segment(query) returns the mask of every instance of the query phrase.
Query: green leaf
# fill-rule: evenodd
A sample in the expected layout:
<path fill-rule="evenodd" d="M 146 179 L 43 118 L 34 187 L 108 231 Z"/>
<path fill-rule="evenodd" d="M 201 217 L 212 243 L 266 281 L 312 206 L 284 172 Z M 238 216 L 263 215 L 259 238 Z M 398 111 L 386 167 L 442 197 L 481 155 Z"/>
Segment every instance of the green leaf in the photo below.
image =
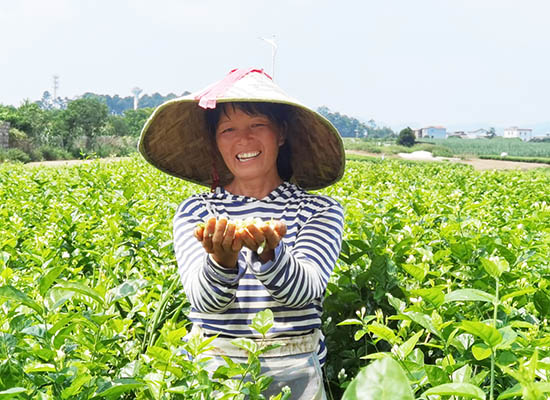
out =
<path fill-rule="evenodd" d="M 230 342 L 234 345 L 253 354 L 254 354 L 259 351 L 258 345 L 257 343 L 250 339 L 246 338 L 239 338 L 232 341 Z"/>
<path fill-rule="evenodd" d="M 122 299 L 135 294 L 141 289 L 148 286 L 149 282 L 144 279 L 134 279 L 132 280 L 126 281 L 114 288 L 109 290 L 106 295 L 106 299 L 108 299 L 108 303 L 111 304 Z"/>
<path fill-rule="evenodd" d="M 134 379 L 123 378 L 113 380 L 110 386 L 100 391 L 95 394 L 94 398 L 108 397 L 113 396 L 119 396 L 124 393 L 134 390 L 144 388 L 147 386 L 142 382 L 138 381 Z"/>
<path fill-rule="evenodd" d="M 485 400 L 485 393 L 478 387 L 474 385 L 467 383 L 446 383 L 429 389 L 422 394 L 422 396 L 437 395 L 456 396 L 468 398 L 472 398 L 481 400 Z"/>
<path fill-rule="evenodd" d="M 53 283 L 65 269 L 67 265 L 60 265 L 62 266 L 52 267 L 43 275 L 39 281 L 39 292 L 43 297 L 49 289 Z"/>
<path fill-rule="evenodd" d="M 78 282 L 61 281 L 53 288 L 60 289 L 84 295 L 90 297 L 102 306 L 104 302 L 102 297 L 100 293 L 86 285 L 82 283 Z"/>
<path fill-rule="evenodd" d="M 518 383 L 512 387 L 507 389 L 498 396 L 497 400 L 503 400 L 511 398 L 520 397 L 522 396 L 523 389 L 521 385 L 521 384 Z"/>
<path fill-rule="evenodd" d="M 473 355 L 478 361 L 483 360 L 489 357 L 490 357 L 492 352 L 490 347 L 489 347 L 484 343 L 477 343 L 472 346 L 472 353 Z"/>
<path fill-rule="evenodd" d="M 397 348 L 396 353 L 398 357 L 402 360 L 404 360 L 412 351 L 416 345 L 416 344 L 424 332 L 424 330 L 421 330 L 416 333 L 404 343 Z"/>
<path fill-rule="evenodd" d="M 430 385 L 435 386 L 450 382 L 448 374 L 439 366 L 426 364 L 424 367 Z"/>
<path fill-rule="evenodd" d="M 464 321 L 460 324 L 460 328 L 473 335 L 482 339 L 488 346 L 493 348 L 497 345 L 502 342 L 502 337 L 497 329 L 484 323 L 475 321 Z"/>
<path fill-rule="evenodd" d="M 24 293 L 17 289 L 13 287 L 8 285 L 9 286 L 4 286 L 0 287 L 0 297 L 4 297 L 20 303 L 34 310 L 39 314 L 43 314 L 43 308 L 31 299 Z"/>
<path fill-rule="evenodd" d="M 407 264 L 405 263 L 401 265 L 403 269 L 417 280 L 421 282 L 423 282 L 426 276 L 429 269 L 427 264 L 423 263 L 417 264 L 416 265 L 412 264 Z"/>
<path fill-rule="evenodd" d="M 445 295 L 445 303 L 456 301 L 476 301 L 489 302 L 495 304 L 497 303 L 497 298 L 493 295 L 477 289 L 459 289 Z"/>
<path fill-rule="evenodd" d="M 388 301 L 396 311 L 396 312 L 401 313 L 405 309 L 406 305 L 404 301 L 398 298 L 391 295 L 391 293 L 386 293 L 386 297 L 388 298 Z M 370 316 L 369 321 L 375 318 L 375 316 Z"/>
<path fill-rule="evenodd" d="M 393 345 L 399 343 L 400 339 L 396 336 L 392 329 L 388 328 L 388 327 L 377 322 L 372 322 L 368 327 L 369 332 L 374 334 L 378 337 L 388 342 Z"/>
<path fill-rule="evenodd" d="M 541 315 L 541 316 L 546 317 L 550 316 L 550 297 L 546 292 L 542 290 L 538 290 L 534 295 L 533 297 L 533 301 L 534 305 L 537 310 Z"/>
<path fill-rule="evenodd" d="M 496 347 L 499 349 L 509 349 L 511 346 L 516 340 L 518 336 L 516 332 L 509 326 L 505 326 L 505 327 L 498 329 L 498 330 L 502 337 L 502 342 Z"/>
<path fill-rule="evenodd" d="M 359 374 L 351 382 L 344 393 L 342 400 L 414 400 L 414 396 L 408 380 L 405 373 L 400 365 L 390 357 L 386 357 L 375 361 L 368 366 L 360 370 Z"/>
<path fill-rule="evenodd" d="M 410 311 L 403 314 L 405 316 L 409 319 L 415 322 L 431 333 L 441 338 L 441 333 L 434 325 L 430 316 L 424 313 L 414 311 Z"/>
<path fill-rule="evenodd" d="M 527 294 L 531 294 L 536 292 L 536 288 L 527 288 L 520 290 L 514 291 L 505 295 L 501 296 L 500 300 L 503 302 L 509 299 Z"/>
<path fill-rule="evenodd" d="M 269 309 L 265 309 L 265 310 L 258 312 L 254 317 L 250 326 L 258 332 L 264 337 L 274 324 L 274 317 L 273 312 Z"/>
<path fill-rule="evenodd" d="M 76 294 L 71 291 L 67 291 L 61 288 L 56 288 L 54 287 L 49 290 L 45 299 L 45 304 L 49 311 L 51 312 L 55 310 L 64 304 L 72 298 Z"/>
<path fill-rule="evenodd" d="M 166 349 L 156 346 L 150 346 L 147 350 L 147 354 L 154 359 L 161 362 L 165 364 L 169 364 L 173 354 L 172 352 Z"/>
<path fill-rule="evenodd" d="M 25 366 L 24 370 L 26 373 L 41 372 L 56 372 L 56 368 L 53 364 L 37 363 L 33 363 Z"/>
<path fill-rule="evenodd" d="M 357 331 L 356 331 L 354 335 L 354 340 L 357 341 L 361 340 L 361 339 L 367 332 L 366 330 L 362 329 Z"/>
<path fill-rule="evenodd" d="M 337 326 L 355 325 L 361 325 L 363 324 L 361 320 L 355 319 L 347 319 L 337 324 Z"/>
<path fill-rule="evenodd" d="M 11 388 L 6 390 L 0 391 L 0 399 L 9 399 L 14 397 L 18 397 L 19 394 L 26 393 L 28 389 L 21 387 L 13 387 Z"/>
<path fill-rule="evenodd" d="M 82 390 L 82 386 L 86 385 L 92 378 L 92 376 L 88 374 L 84 374 L 82 375 L 78 375 L 73 381 L 70 386 L 64 389 L 61 394 L 61 399 L 67 399 L 71 398 Z"/>
<path fill-rule="evenodd" d="M 492 256 L 488 258 L 481 257 L 480 260 L 483 267 L 488 274 L 493 277 L 496 278 L 500 277 L 502 273 L 509 270 L 509 265 L 506 259 L 496 256 Z"/>
<path fill-rule="evenodd" d="M 445 302 L 445 296 L 443 292 L 442 288 L 422 288 L 420 289 L 412 290 L 411 293 L 414 296 L 419 296 L 430 303 L 435 307 L 438 307 Z"/>

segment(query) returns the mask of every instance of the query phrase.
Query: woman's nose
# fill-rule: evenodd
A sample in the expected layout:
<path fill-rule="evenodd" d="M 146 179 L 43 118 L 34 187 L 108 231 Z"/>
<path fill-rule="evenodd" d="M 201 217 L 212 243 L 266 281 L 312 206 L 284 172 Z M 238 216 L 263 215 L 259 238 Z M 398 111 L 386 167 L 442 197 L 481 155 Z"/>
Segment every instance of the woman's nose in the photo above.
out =
<path fill-rule="evenodd" d="M 245 126 L 247 127 L 240 128 L 238 137 L 240 141 L 245 141 L 249 140 L 252 136 L 253 133 L 251 127 Z"/>

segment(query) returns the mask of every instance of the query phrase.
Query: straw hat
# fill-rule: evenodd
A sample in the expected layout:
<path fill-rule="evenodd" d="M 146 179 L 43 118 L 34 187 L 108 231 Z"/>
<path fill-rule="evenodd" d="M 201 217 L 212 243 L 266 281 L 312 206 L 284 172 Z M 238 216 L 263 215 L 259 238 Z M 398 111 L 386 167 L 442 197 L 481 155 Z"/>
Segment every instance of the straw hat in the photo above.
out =
<path fill-rule="evenodd" d="M 220 154 L 211 141 L 206 123 L 205 108 L 215 108 L 216 103 L 237 102 L 266 102 L 287 104 L 293 107 L 293 117 L 288 122 L 289 128 L 285 139 L 289 141 L 292 153 L 291 163 L 293 171 L 291 181 L 304 189 L 319 189 L 337 182 L 344 173 L 345 156 L 341 138 L 335 127 L 321 115 L 292 98 L 282 91 L 263 70 L 253 69 L 238 69 L 232 71 L 222 80 L 197 93 L 168 101 L 158 107 L 144 125 L 139 142 L 139 150 L 145 159 L 160 170 L 176 177 L 210 187 L 217 178 L 222 186 L 231 182 L 233 177 L 225 165 Z"/>

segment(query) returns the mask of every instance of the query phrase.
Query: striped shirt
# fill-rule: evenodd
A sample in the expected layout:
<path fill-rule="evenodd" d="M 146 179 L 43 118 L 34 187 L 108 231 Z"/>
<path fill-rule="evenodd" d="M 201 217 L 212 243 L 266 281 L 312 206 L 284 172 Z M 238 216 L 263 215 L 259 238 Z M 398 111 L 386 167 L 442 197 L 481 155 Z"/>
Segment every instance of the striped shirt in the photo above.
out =
<path fill-rule="evenodd" d="M 201 326 L 206 335 L 219 334 L 230 337 L 261 337 L 248 326 L 256 313 L 269 307 L 274 315 L 274 325 L 266 336 L 272 338 L 307 334 L 321 327 L 322 304 L 328 280 L 340 252 L 344 217 L 341 205 L 330 197 L 310 194 L 290 183 L 284 182 L 263 199 L 234 195 L 218 187 L 214 193 L 207 193 L 191 196 L 178 207 L 174 219 L 174 245 L 178 269 L 185 292 L 191 304 L 189 319 L 195 324 Z M 238 268 L 228 270 L 216 264 L 193 235 L 196 225 L 211 217 L 224 217 L 232 220 L 255 218 L 267 221 L 272 218 L 284 222 L 288 231 L 275 250 L 275 260 L 262 264 L 255 253 L 246 248 L 241 249 L 238 260 Z M 322 338 L 318 350 L 320 362 L 324 364 L 326 351 Z"/>

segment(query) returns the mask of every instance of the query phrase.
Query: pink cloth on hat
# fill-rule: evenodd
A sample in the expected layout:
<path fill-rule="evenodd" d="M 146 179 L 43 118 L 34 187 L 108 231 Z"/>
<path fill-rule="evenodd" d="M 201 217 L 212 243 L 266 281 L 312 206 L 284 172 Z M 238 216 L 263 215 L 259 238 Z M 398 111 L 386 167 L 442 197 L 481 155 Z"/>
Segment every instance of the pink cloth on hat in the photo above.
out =
<path fill-rule="evenodd" d="M 251 72 L 256 72 L 261 73 L 272 79 L 269 75 L 264 72 L 263 69 L 247 68 L 249 69 L 233 69 L 224 79 L 195 96 L 195 100 L 199 100 L 199 107 L 206 109 L 215 109 L 217 98 L 221 96 L 236 82 Z"/>

